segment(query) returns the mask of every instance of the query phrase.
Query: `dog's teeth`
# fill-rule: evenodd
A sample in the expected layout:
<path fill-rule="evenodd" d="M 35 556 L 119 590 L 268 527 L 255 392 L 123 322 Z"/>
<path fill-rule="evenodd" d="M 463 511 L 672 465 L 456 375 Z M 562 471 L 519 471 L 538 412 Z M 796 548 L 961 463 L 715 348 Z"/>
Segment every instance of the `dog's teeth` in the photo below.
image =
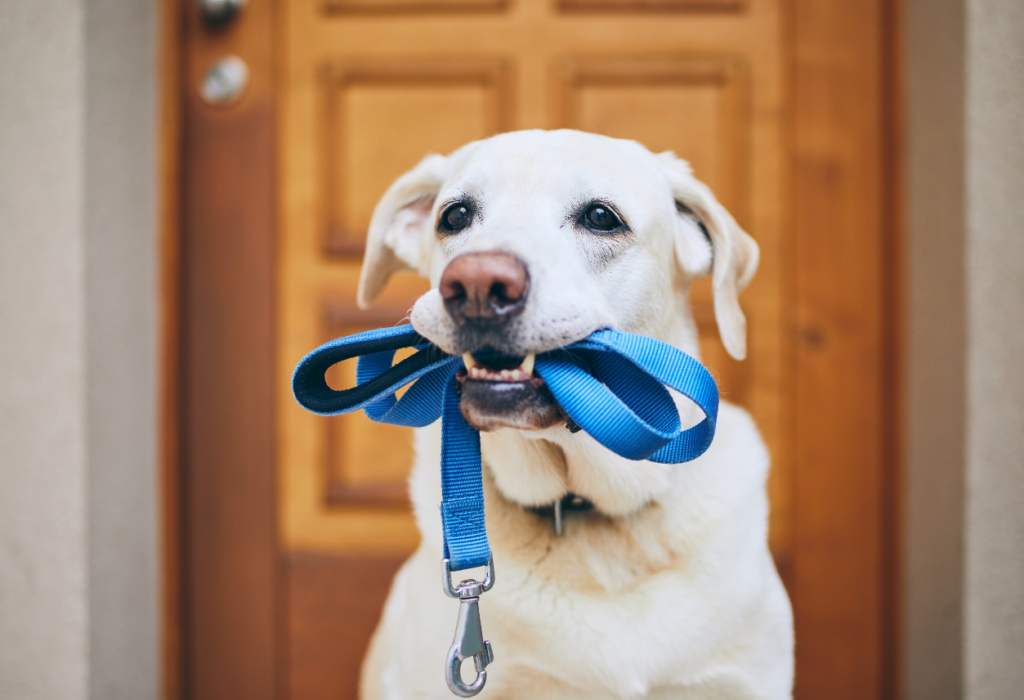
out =
<path fill-rule="evenodd" d="M 520 366 L 516 368 L 497 370 L 492 370 L 481 364 L 469 353 L 464 353 L 462 356 L 469 378 L 491 381 L 526 381 L 532 377 L 535 364 L 535 354 L 530 354 L 526 356 Z"/>

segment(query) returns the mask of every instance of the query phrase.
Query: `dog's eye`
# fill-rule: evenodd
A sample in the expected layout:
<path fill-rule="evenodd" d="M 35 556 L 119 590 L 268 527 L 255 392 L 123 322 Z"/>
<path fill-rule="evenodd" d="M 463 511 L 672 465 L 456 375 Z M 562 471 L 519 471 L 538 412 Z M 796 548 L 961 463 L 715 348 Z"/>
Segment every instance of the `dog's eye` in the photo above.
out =
<path fill-rule="evenodd" d="M 589 229 L 604 232 L 611 231 L 624 227 L 621 221 L 618 217 L 607 205 L 596 203 L 590 206 L 584 213 L 581 223 Z"/>
<path fill-rule="evenodd" d="M 450 206 L 442 213 L 439 223 L 439 228 L 447 232 L 451 233 L 459 231 L 469 226 L 473 218 L 473 213 L 467 203 L 463 202 L 456 202 Z"/>

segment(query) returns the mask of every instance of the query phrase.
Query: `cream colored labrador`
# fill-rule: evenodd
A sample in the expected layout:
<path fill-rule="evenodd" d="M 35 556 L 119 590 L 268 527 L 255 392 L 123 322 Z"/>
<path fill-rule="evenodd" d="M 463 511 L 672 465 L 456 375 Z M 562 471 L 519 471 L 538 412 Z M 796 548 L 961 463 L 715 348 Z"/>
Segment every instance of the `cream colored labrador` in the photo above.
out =
<path fill-rule="evenodd" d="M 717 323 L 729 354 L 742 359 L 746 351 L 745 319 L 736 298 L 758 267 L 758 247 L 673 153 L 653 154 L 637 143 L 573 131 L 525 131 L 471 143 L 447 157 L 431 155 L 392 185 L 373 215 L 359 292 L 360 305 L 370 305 L 393 272 L 407 268 L 430 278 L 433 288 L 416 302 L 410 317 L 415 329 L 447 352 L 466 356 L 469 369 L 459 374 L 462 413 L 481 433 L 487 524 L 498 584 L 480 600 L 484 632 L 496 654 L 481 698 L 790 698 L 793 676 L 793 631 L 790 605 L 767 548 L 767 451 L 750 417 L 743 409 L 722 403 L 715 442 L 703 456 L 687 464 L 666 465 L 622 459 L 572 427 L 531 367 L 534 355 L 584 338 L 597 329 L 610 328 L 655 337 L 699 358 L 697 334 L 687 299 L 691 279 L 711 273 Z M 409 485 L 423 544 L 398 573 L 363 667 L 360 695 L 364 700 L 452 699 L 442 672 L 460 604 L 441 591 L 440 428 L 437 424 L 416 432 L 417 457 Z M 572 493 L 594 507 L 566 513 L 561 537 L 539 509 Z M 477 361 L 471 352 L 492 347 L 517 359 Z M 699 415 L 687 399 L 676 398 L 685 422 L 696 423 Z"/>

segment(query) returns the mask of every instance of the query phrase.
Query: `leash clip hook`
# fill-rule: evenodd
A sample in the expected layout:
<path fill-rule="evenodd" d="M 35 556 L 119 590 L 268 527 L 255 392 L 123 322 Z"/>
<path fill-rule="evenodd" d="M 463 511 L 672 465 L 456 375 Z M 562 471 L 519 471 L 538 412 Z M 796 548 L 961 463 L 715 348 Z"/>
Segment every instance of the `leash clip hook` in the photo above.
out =
<path fill-rule="evenodd" d="M 448 596 L 460 600 L 460 606 L 453 643 L 448 653 L 445 674 L 447 685 L 455 695 L 466 698 L 475 696 L 482 690 L 486 682 L 486 666 L 493 662 L 494 656 L 490 642 L 483 639 L 482 629 L 478 604 L 480 595 L 493 587 L 494 581 L 493 556 L 487 562 L 487 573 L 484 581 L 468 580 L 460 582 L 458 586 L 453 586 L 451 580 L 451 570 L 449 558 L 443 559 L 443 589 Z M 460 674 L 462 662 L 472 657 L 477 674 L 476 679 L 470 684 L 464 683 Z"/>

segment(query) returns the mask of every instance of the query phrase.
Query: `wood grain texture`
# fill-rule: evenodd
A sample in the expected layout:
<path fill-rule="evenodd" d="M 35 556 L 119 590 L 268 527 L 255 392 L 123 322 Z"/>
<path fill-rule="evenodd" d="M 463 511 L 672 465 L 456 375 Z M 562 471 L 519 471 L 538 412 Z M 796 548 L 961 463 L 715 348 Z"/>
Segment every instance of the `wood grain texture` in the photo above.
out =
<path fill-rule="evenodd" d="M 681 12 L 741 12 L 747 3 L 743 0 L 557 0 L 557 6 L 560 10 L 570 12 L 591 12 L 610 11 L 636 13 L 643 12 L 676 13 Z"/>
<path fill-rule="evenodd" d="M 795 310 L 796 544 L 792 588 L 798 649 L 797 698 L 877 698 L 884 694 L 885 615 L 893 612 L 887 601 L 886 543 L 896 536 L 887 513 L 891 443 L 888 428 L 893 387 L 889 335 L 892 301 L 887 297 L 893 272 L 885 263 L 893 235 L 886 190 L 893 185 L 887 173 L 886 134 L 893 128 L 885 104 L 886 15 L 882 1 L 851 3 L 835 0 L 797 0 L 793 7 L 793 143 L 796 306 Z"/>
<path fill-rule="evenodd" d="M 356 700 L 360 666 L 390 588 L 390 582 L 403 561 L 403 557 L 341 557 L 297 551 L 287 555 L 288 607 L 288 628 L 286 697 L 290 700 Z"/>
<path fill-rule="evenodd" d="M 505 0 L 326 0 L 322 6 L 323 12 L 329 14 L 410 14 L 433 13 L 468 13 L 495 12 L 503 10 L 509 3 Z"/>
<path fill-rule="evenodd" d="M 184 696 L 195 700 L 268 700 L 275 697 L 277 678 L 277 596 L 273 408 L 274 156 L 274 97 L 271 83 L 273 34 L 271 0 L 252 0 L 240 22 L 215 32 L 203 25 L 196 2 L 183 3 L 184 21 L 182 260 L 183 269 L 181 305 L 183 558 Z M 238 104 L 225 110 L 202 104 L 195 87 L 209 64 L 225 54 L 235 54 L 247 62 L 252 78 L 247 92 Z"/>

